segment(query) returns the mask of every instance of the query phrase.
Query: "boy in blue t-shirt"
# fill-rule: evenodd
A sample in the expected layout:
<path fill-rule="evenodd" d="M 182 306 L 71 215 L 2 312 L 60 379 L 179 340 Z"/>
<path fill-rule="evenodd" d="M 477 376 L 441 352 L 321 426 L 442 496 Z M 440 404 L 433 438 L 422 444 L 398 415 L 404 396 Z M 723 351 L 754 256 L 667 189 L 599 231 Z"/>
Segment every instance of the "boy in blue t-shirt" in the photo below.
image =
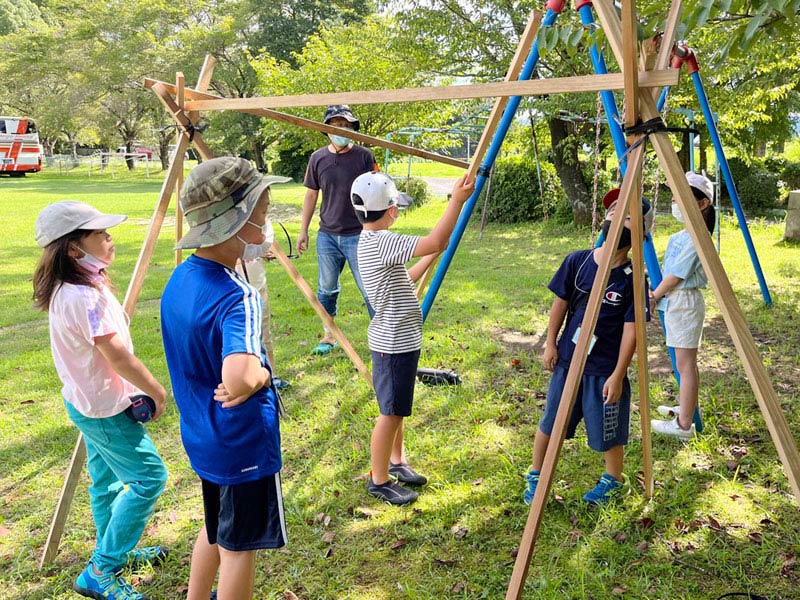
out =
<path fill-rule="evenodd" d="M 380 172 L 369 172 L 356 177 L 351 189 L 351 200 L 363 228 L 358 245 L 358 261 L 367 295 L 375 312 L 368 329 L 368 341 L 372 356 L 373 384 L 381 411 L 370 439 L 371 469 L 367 487 L 368 493 L 394 505 L 403 505 L 416 501 L 418 493 L 401 485 L 424 485 L 428 479 L 414 471 L 406 459 L 404 447 L 404 418 L 411 415 L 418 360 L 422 339 L 422 315 L 413 283 L 419 279 L 438 254 L 445 249 L 464 203 L 472 192 L 475 183 L 464 176 L 455 182 L 451 198 L 444 214 L 428 235 L 423 237 L 397 234 L 388 230 L 397 220 L 399 208 L 410 204 L 408 196 L 399 194 L 391 178 Z M 407 271 L 405 264 L 415 257 L 424 257 Z"/>
<path fill-rule="evenodd" d="M 248 246 L 264 243 L 270 184 L 286 182 L 287 178 L 261 176 L 245 159 L 224 156 L 201 163 L 188 175 L 181 193 L 181 207 L 190 229 L 176 247 L 198 250 L 173 271 L 161 299 L 162 336 L 174 395 L 180 415 L 181 438 L 193 469 L 201 479 L 205 522 L 193 549 L 187 600 L 209 599 L 217 570 L 219 598 L 228 599 L 252 598 L 256 549 L 284 547 L 286 535 L 280 479 L 281 458 L 277 395 L 261 341 L 262 304 L 259 292 L 238 275 L 234 268 Z"/>
<path fill-rule="evenodd" d="M 583 501 L 592 504 L 606 504 L 622 487 L 623 449 L 628 440 L 630 405 L 630 386 L 627 376 L 627 370 L 635 350 L 633 270 L 628 256 L 631 246 L 630 217 L 627 217 L 619 243 L 612 259 L 611 269 L 574 407 L 570 416 L 566 437 L 571 439 L 581 418 L 585 422 L 589 447 L 604 454 L 605 472 L 592 490 L 583 495 Z M 551 307 L 543 359 L 544 368 L 553 372 L 549 386 L 546 406 L 535 437 L 532 467 L 526 476 L 527 484 L 523 497 L 526 504 L 530 504 L 535 492 L 570 364 L 580 331 L 580 327 L 603 249 L 599 248 L 574 252 L 567 256 L 547 287 L 556 295 Z M 603 234 L 606 239 L 620 189 L 613 189 L 606 194 L 602 202 L 608 211 L 602 227 Z M 647 228 L 650 204 L 643 200 L 644 223 Z M 566 323 L 561 338 L 556 339 L 566 318 Z"/>

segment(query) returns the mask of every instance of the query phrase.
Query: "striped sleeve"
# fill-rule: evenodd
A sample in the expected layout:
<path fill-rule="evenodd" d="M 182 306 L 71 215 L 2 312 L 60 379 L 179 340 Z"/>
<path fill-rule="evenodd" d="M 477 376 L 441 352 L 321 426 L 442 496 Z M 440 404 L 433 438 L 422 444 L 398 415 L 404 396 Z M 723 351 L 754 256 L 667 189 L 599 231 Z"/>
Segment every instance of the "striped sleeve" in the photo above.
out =
<path fill-rule="evenodd" d="M 222 328 L 223 341 L 222 352 L 222 358 L 235 353 L 244 353 L 251 354 L 261 357 L 261 340 L 262 300 L 256 289 L 248 284 L 232 271 L 227 271 L 228 275 L 236 286 L 231 299 L 231 304 L 223 317 Z"/>

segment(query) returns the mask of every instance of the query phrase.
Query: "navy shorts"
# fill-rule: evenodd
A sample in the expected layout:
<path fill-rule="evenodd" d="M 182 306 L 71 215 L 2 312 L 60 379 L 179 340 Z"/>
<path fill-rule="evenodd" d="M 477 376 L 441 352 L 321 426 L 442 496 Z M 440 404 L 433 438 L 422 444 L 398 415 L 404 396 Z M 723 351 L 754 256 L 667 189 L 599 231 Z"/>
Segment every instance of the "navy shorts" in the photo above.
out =
<path fill-rule="evenodd" d="M 220 485 L 201 479 L 207 536 L 210 544 L 217 544 L 228 551 L 247 551 L 261 549 L 273 549 L 283 547 L 287 542 L 284 509 L 281 489 L 280 473 L 254 481 L 231 485 Z"/>
<path fill-rule="evenodd" d="M 390 416 L 410 416 L 412 409 L 415 383 L 420 351 L 415 351 L 397 354 L 391 354 L 372 351 L 372 368 L 373 384 L 377 398 L 381 415 Z"/>
<path fill-rule="evenodd" d="M 622 393 L 617 403 L 604 405 L 602 391 L 607 377 L 583 374 L 574 406 L 568 422 L 566 438 L 570 439 L 574 437 L 578 423 L 583 419 L 585 423 L 589 447 L 595 451 L 604 452 L 616 446 L 624 445 L 628 443 L 631 393 L 628 377 L 624 378 Z M 562 366 L 557 365 L 550 380 L 545 411 L 539 423 L 539 429 L 547 435 L 551 434 L 567 377 L 568 369 Z"/>

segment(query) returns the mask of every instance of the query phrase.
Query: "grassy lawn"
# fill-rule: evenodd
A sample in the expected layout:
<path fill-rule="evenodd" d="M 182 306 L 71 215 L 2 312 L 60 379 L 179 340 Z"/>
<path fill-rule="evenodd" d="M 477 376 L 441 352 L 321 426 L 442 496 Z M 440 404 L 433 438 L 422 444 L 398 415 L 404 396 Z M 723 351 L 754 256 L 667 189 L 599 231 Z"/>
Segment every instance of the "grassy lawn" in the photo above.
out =
<path fill-rule="evenodd" d="M 321 332 L 319 319 L 277 263 L 267 265 L 277 374 L 293 382 L 283 397 L 289 414 L 282 424 L 285 501 L 290 542 L 286 549 L 259 554 L 255 597 L 318 599 L 378 600 L 382 599 L 503 598 L 528 512 L 520 498 L 549 377 L 538 361 L 552 296 L 545 286 L 564 255 L 587 244 L 588 233 L 548 224 L 489 225 L 480 242 L 476 224 L 467 231 L 425 327 L 421 366 L 457 369 L 465 382 L 460 387 L 417 387 L 414 415 L 408 420 L 407 447 L 414 465 L 431 479 L 415 505 L 393 508 L 366 495 L 363 476 L 369 469 L 369 438 L 378 405 L 342 351 L 321 358 L 309 355 Z M 528 579 L 525 597 L 553 599 L 656 598 L 665 600 L 715 598 L 726 592 L 749 590 L 772 599 L 797 597 L 800 547 L 798 508 L 712 293 L 708 292 L 707 336 L 700 354 L 705 433 L 688 444 L 656 438 L 654 452 L 657 483 L 654 500 L 647 502 L 637 481 L 643 463 L 638 412 L 633 414 L 625 469 L 632 491 L 608 509 L 588 511 L 579 500 L 602 472 L 600 456 L 586 448 L 585 434 L 565 443 Z M 0 209 L 4 224 L 0 284 L 0 595 L 7 600 L 74 599 L 71 585 L 94 546 L 85 472 L 81 478 L 56 561 L 39 572 L 37 566 L 77 433 L 65 416 L 50 352 L 46 316 L 32 309 L 30 279 L 39 251 L 33 240 L 33 223 L 40 208 L 61 198 L 86 201 L 104 211 L 128 213 L 130 219 L 113 230 L 118 252 L 112 275 L 122 299 L 160 189 L 159 176 L 89 177 L 77 172 L 67 177 L 49 173 L 18 180 L 0 179 Z M 784 225 L 758 222 L 750 226 L 775 304 L 765 308 L 736 223 L 724 220 L 721 256 L 781 399 L 795 439 L 800 438 L 800 315 L 800 251 L 780 242 Z M 152 599 L 184 599 L 191 548 L 202 521 L 201 490 L 181 447 L 176 410 L 173 405 L 149 430 L 171 473 L 143 542 L 169 545 L 173 551 L 163 568 L 129 574 Z M 174 213 L 170 210 L 131 325 L 136 353 L 166 385 L 168 380 L 159 331 L 158 299 L 173 266 Z M 367 315 L 351 276 L 345 273 L 338 322 L 359 353 L 366 358 Z M 676 394 L 659 328 L 649 324 L 652 404 L 671 402 Z M 274 187 L 273 211 L 296 238 L 304 188 L 294 184 Z M 395 227 L 401 232 L 426 233 L 444 209 L 437 199 L 401 218 Z M 671 217 L 658 217 L 655 244 L 661 253 L 676 225 Z M 314 288 L 316 269 L 313 248 L 295 263 Z M 415 162 L 411 175 L 429 175 Z M 438 169 L 429 176 L 459 175 Z"/>

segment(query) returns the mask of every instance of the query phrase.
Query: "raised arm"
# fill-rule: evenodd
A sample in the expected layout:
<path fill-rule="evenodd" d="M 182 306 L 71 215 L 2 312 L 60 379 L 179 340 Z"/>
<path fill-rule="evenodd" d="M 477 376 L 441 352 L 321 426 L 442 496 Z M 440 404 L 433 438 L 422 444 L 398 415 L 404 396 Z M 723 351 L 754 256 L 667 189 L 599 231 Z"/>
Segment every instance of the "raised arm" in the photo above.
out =
<path fill-rule="evenodd" d="M 444 214 L 437 223 L 430 234 L 420 239 L 417 245 L 413 256 L 418 257 L 441 253 L 447 248 L 450 236 L 455 226 L 462 208 L 474 189 L 474 180 L 468 180 L 468 175 L 466 174 L 455 182 L 452 192 L 451 197 Z"/>

